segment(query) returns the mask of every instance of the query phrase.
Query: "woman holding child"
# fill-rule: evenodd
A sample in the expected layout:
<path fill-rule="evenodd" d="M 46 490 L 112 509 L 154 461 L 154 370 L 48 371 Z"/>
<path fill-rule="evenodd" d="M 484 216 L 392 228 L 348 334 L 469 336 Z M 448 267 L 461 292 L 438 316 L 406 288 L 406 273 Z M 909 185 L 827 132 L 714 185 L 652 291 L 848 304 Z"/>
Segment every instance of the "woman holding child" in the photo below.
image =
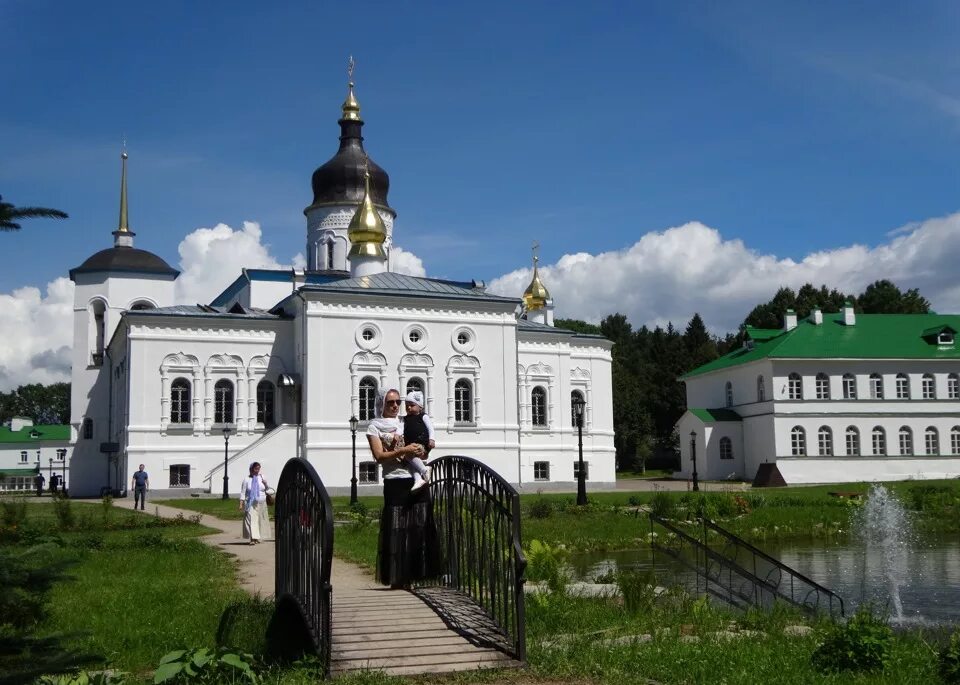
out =
<path fill-rule="evenodd" d="M 383 584 L 396 588 L 404 587 L 415 581 L 436 576 L 438 564 L 436 533 L 429 496 L 429 489 L 420 485 L 421 479 L 425 485 L 429 478 L 429 469 L 422 464 L 429 446 L 418 441 L 408 444 L 404 441 L 404 426 L 398 414 L 403 401 L 398 391 L 393 388 L 377 399 L 376 416 L 368 425 L 367 436 L 373 458 L 382 466 L 384 501 L 381 517 L 376 578 Z"/>

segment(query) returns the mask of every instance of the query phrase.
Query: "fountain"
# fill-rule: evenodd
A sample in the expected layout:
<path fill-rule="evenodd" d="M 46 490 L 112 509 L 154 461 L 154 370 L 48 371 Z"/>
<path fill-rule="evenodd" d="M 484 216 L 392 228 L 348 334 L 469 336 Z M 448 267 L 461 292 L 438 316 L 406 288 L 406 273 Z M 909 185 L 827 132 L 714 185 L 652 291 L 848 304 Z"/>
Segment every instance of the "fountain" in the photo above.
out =
<path fill-rule="evenodd" d="M 900 591 L 908 579 L 908 563 L 913 545 L 913 529 L 909 515 L 903 506 L 885 486 L 875 484 L 870 490 L 866 503 L 860 511 L 856 521 L 856 529 L 864 547 L 864 559 L 860 601 L 871 602 L 877 606 L 892 605 L 891 619 L 900 624 L 905 620 Z"/>

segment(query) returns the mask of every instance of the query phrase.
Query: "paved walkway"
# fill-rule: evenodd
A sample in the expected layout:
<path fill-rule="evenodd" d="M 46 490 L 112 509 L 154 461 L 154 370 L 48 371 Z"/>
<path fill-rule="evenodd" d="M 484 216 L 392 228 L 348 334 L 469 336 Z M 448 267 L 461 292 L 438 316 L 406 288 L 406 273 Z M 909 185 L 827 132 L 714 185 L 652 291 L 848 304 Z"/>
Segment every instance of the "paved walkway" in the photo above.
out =
<path fill-rule="evenodd" d="M 333 587 L 332 622 L 332 670 L 334 674 L 366 669 L 379 670 L 391 675 L 450 672 L 490 667 L 511 667 L 519 664 L 498 650 L 489 636 L 452 628 L 449 616 L 445 618 L 431 607 L 438 604 L 435 590 L 425 590 L 421 593 L 391 590 L 376 583 L 370 574 L 360 566 L 333 558 L 331 583 Z M 199 538 L 237 558 L 240 585 L 251 594 L 273 596 L 275 588 L 275 547 L 272 538 L 252 547 L 241 536 L 241 522 L 223 520 L 205 514 L 200 523 L 219 532 Z M 197 512 L 147 502 L 146 512 L 167 518 L 195 516 Z M 115 507 L 132 509 L 129 501 L 115 500 Z"/>

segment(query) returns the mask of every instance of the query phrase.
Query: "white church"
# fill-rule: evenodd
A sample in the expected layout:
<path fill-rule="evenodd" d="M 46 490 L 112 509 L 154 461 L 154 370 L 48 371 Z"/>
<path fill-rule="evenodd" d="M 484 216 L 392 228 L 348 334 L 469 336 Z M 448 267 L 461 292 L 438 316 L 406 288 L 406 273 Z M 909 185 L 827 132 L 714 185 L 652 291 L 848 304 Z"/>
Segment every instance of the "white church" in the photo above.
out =
<path fill-rule="evenodd" d="M 589 487 L 612 487 L 615 480 L 610 341 L 554 327 L 554 304 L 534 264 L 533 280 L 521 299 L 490 294 L 481 283 L 413 277 L 390 271 L 396 211 L 388 204 L 389 176 L 364 152 L 360 109 L 351 84 L 341 112 L 339 151 L 312 174 L 313 200 L 307 208 L 307 269 L 299 270 L 244 269 L 235 282 L 205 304 L 174 303 L 174 285 L 179 273 L 155 254 L 136 248 L 127 220 L 126 153 L 123 158 L 119 223 L 112 247 L 95 253 L 69 274 L 75 286 L 71 418 L 71 495 L 84 497 L 128 488 L 131 474 L 144 463 L 154 492 L 223 492 L 225 460 L 231 497 L 236 494 L 250 462 L 261 461 L 267 479 L 275 483 L 282 465 L 291 457 L 307 458 L 334 492 L 349 486 L 352 474 L 350 418 L 357 417 L 357 474 L 361 492 L 377 493 L 380 474 L 363 438 L 378 390 L 421 390 L 437 432 L 434 455 L 461 454 L 479 458 L 511 482 L 530 490 L 576 481 L 579 449 L 573 403 L 583 399 L 583 459 Z"/>

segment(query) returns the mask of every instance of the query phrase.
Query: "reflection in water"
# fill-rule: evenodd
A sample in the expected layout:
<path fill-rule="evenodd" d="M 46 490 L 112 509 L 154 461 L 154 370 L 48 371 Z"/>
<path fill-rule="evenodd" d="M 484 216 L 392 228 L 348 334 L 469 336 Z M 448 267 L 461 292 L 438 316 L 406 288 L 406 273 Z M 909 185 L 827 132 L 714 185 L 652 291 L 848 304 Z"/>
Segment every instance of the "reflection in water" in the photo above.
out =
<path fill-rule="evenodd" d="M 826 541 L 780 544 L 772 543 L 760 544 L 761 549 L 815 581 L 836 592 L 843 598 L 848 616 L 863 602 L 872 602 L 894 614 L 895 608 L 889 598 L 889 587 L 885 576 L 871 572 L 882 567 L 881 550 L 866 552 L 863 546 L 853 542 L 837 544 Z M 903 622 L 960 623 L 960 541 L 952 537 L 925 544 L 913 544 L 903 559 L 904 582 L 899 589 Z M 577 579 L 590 581 L 620 569 L 652 570 L 652 557 L 650 548 L 640 550 L 572 555 L 570 561 L 572 572 Z M 666 561 L 662 556 L 657 559 L 661 583 L 666 580 L 662 576 Z M 684 574 L 680 569 L 674 569 L 674 573 Z"/>

